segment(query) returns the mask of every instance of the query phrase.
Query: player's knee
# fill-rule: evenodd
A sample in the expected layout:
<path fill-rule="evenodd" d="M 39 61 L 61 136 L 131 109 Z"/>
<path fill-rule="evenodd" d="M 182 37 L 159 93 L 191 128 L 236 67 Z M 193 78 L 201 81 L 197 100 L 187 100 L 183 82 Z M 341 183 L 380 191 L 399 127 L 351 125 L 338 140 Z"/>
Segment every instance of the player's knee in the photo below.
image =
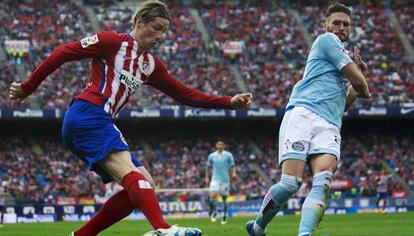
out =
<path fill-rule="evenodd" d="M 314 175 L 313 180 L 313 182 L 312 187 L 321 186 L 325 188 L 329 189 L 331 185 L 333 177 L 333 173 L 330 171 L 323 171 Z"/>
<path fill-rule="evenodd" d="M 318 173 L 328 171 L 332 173 L 333 173 L 336 171 L 338 162 L 335 156 L 334 155 L 326 154 L 316 159 L 312 159 L 311 164 L 312 169 L 313 173 Z"/>
<path fill-rule="evenodd" d="M 296 193 L 298 191 L 302 184 L 302 178 L 301 178 L 294 176 L 282 174 L 281 179 L 279 183 L 281 188 L 285 189 L 288 192 L 292 194 Z"/>

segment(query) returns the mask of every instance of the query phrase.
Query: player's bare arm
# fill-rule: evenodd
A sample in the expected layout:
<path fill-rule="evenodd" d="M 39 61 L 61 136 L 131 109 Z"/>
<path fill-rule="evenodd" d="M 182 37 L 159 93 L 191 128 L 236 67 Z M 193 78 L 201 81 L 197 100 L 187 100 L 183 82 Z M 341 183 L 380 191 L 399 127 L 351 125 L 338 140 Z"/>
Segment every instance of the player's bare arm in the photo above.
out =
<path fill-rule="evenodd" d="M 347 65 L 342 69 L 342 73 L 346 76 L 351 83 L 352 86 L 359 95 L 359 97 L 364 98 L 370 98 L 371 95 L 369 91 L 367 82 L 364 75 L 363 75 L 358 66 L 356 63 L 352 63 Z"/>
<path fill-rule="evenodd" d="M 209 166 L 206 167 L 205 176 L 205 183 L 208 184 L 209 182 Z"/>
<path fill-rule="evenodd" d="M 358 66 L 366 81 L 367 73 L 368 75 L 368 68 L 367 64 L 363 61 L 361 56 L 360 56 L 358 47 L 355 46 L 353 49 L 353 58 L 355 62 Z M 348 92 L 347 98 L 345 106 L 345 110 L 346 112 L 349 108 L 360 95 L 353 87 L 354 86 L 350 86 Z"/>
<path fill-rule="evenodd" d="M 232 175 L 230 175 L 232 179 L 235 179 L 237 177 L 237 173 L 236 168 L 235 166 L 232 166 L 230 170 L 232 172 L 230 174 Z"/>
<path fill-rule="evenodd" d="M 346 100 L 345 107 L 345 111 L 347 111 L 352 105 L 358 96 L 359 95 L 352 86 L 349 86 L 348 93 Z"/>
<path fill-rule="evenodd" d="M 358 47 L 354 46 L 356 47 L 353 47 L 353 58 L 355 62 L 358 66 L 361 71 L 361 72 L 366 79 L 368 72 L 368 67 L 366 63 L 363 60 L 359 53 L 360 52 Z"/>

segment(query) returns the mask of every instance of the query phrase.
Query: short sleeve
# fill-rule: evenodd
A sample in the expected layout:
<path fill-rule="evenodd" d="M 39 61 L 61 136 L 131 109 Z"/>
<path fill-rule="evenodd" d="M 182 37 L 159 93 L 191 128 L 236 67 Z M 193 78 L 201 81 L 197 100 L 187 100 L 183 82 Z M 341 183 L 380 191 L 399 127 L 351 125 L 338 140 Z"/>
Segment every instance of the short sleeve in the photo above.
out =
<path fill-rule="evenodd" d="M 321 54 L 322 57 L 331 63 L 340 71 L 347 65 L 351 63 L 353 63 L 353 61 L 348 54 L 340 40 L 335 34 L 331 33 L 326 33 L 322 35 L 319 38 L 317 46 L 318 50 Z"/>
<path fill-rule="evenodd" d="M 234 166 L 235 164 L 234 158 L 232 154 L 229 152 L 229 164 L 230 166 Z"/>
<path fill-rule="evenodd" d="M 212 154 L 210 154 L 208 158 L 207 166 L 211 166 L 213 164 L 212 161 Z"/>

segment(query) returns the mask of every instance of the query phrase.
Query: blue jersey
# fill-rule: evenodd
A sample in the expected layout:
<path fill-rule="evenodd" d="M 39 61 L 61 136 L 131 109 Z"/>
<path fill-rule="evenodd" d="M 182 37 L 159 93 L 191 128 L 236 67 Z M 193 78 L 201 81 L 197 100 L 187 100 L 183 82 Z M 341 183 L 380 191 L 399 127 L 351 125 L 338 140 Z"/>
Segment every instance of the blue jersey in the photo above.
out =
<path fill-rule="evenodd" d="M 304 107 L 314 112 L 335 125 L 341 128 L 342 118 L 344 112 L 348 88 L 350 84 L 349 80 L 340 72 L 344 67 L 353 62 L 341 41 L 335 34 L 327 32 L 319 36 L 313 44 L 308 57 L 303 79 L 297 83 L 294 87 L 287 106 L 287 109 L 297 106 Z"/>
<path fill-rule="evenodd" d="M 234 159 L 232 154 L 230 152 L 224 151 L 220 154 L 216 151 L 216 152 L 211 153 L 208 158 L 208 162 L 207 164 L 208 166 L 212 166 L 212 181 L 225 182 L 229 182 L 230 180 L 229 175 L 229 171 L 230 167 L 235 165 Z"/>

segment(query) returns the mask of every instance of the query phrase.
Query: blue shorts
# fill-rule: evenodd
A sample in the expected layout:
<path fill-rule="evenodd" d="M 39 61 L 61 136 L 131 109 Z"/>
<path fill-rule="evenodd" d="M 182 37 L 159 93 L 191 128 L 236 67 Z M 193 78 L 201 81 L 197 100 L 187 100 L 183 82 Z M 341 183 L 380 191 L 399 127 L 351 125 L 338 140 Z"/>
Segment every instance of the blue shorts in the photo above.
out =
<path fill-rule="evenodd" d="M 77 100 L 67 111 L 64 118 L 62 129 L 62 137 L 64 142 L 74 154 L 78 156 L 81 160 L 87 164 L 89 169 L 100 175 L 104 183 L 112 182 L 113 178 L 105 171 L 96 164 L 99 161 L 106 157 L 111 153 L 115 151 L 129 151 L 128 145 L 120 132 L 113 122 L 112 117 L 105 112 L 103 107 L 99 107 L 89 102 L 82 100 Z M 131 159 L 135 166 L 142 166 L 141 162 L 131 152 Z"/>
<path fill-rule="evenodd" d="M 388 192 L 377 192 L 377 198 L 380 199 L 386 199 L 388 196 Z"/>

